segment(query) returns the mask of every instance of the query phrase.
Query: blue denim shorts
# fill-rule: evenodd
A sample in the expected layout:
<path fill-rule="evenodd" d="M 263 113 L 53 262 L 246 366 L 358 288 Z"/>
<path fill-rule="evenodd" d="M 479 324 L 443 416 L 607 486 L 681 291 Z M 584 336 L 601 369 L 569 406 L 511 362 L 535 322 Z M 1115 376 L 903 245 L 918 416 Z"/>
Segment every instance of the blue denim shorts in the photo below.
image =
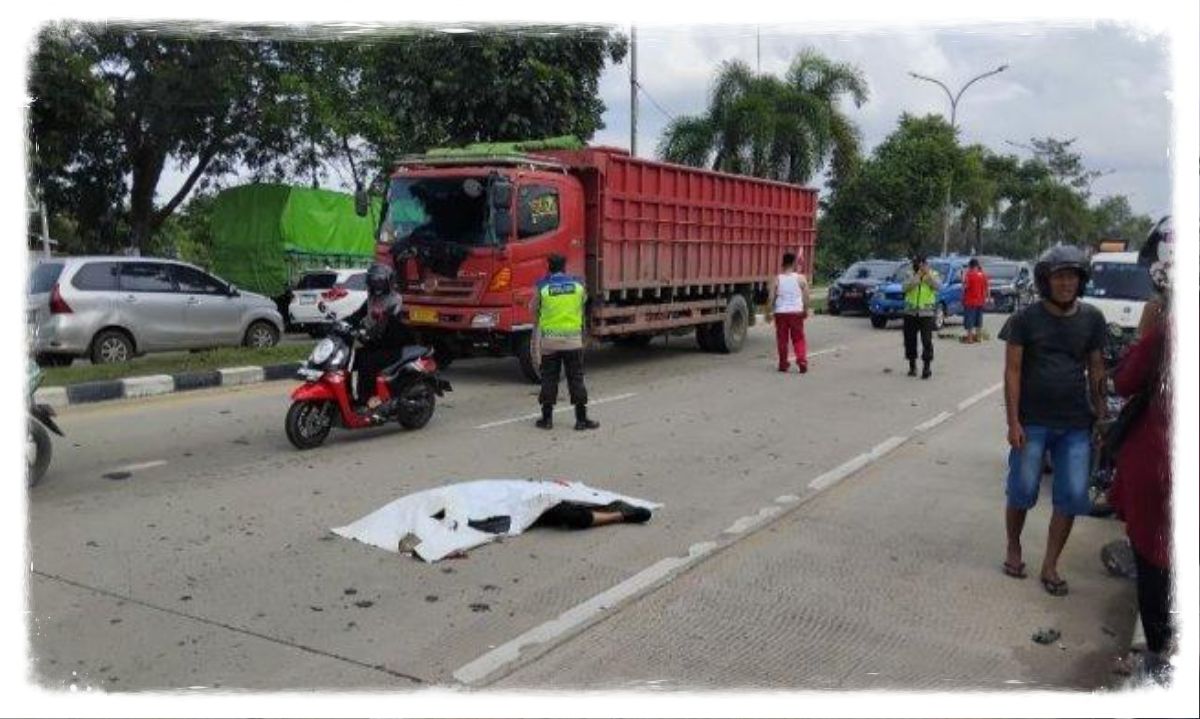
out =
<path fill-rule="evenodd" d="M 1028 509 L 1036 505 L 1041 481 L 1044 454 L 1049 451 L 1053 466 L 1052 496 L 1054 509 L 1061 514 L 1072 516 L 1087 514 L 1091 509 L 1088 489 L 1090 470 L 1091 434 L 1088 429 L 1055 429 L 1034 425 L 1025 425 L 1024 429 L 1026 437 L 1026 445 L 1022 450 L 1010 449 L 1006 494 L 1009 508 Z"/>
<path fill-rule="evenodd" d="M 964 308 L 964 329 L 968 330 L 980 328 L 982 323 L 982 308 Z"/>

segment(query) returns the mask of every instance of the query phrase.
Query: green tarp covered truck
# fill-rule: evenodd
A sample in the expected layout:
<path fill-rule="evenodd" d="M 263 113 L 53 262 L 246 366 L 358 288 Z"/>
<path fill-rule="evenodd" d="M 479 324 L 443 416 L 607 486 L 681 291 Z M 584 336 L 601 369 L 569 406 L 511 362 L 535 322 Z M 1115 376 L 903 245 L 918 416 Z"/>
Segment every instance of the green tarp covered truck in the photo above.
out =
<path fill-rule="evenodd" d="M 281 301 L 304 271 L 328 267 L 365 267 L 372 261 L 375 249 L 374 232 L 377 228 L 381 202 L 372 203 L 366 217 L 356 216 L 353 196 L 344 193 L 276 184 L 252 184 L 225 190 L 218 195 L 213 212 L 212 271 L 237 286 Z"/>

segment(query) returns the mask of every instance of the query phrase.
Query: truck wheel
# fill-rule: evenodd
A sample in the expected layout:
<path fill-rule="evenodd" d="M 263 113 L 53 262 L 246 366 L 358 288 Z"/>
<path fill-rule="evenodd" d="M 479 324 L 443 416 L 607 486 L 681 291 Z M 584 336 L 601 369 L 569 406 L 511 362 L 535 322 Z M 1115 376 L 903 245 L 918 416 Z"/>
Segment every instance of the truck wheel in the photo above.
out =
<path fill-rule="evenodd" d="M 532 333 L 526 332 L 515 338 L 515 354 L 518 360 L 519 368 L 522 376 L 531 383 L 540 384 L 541 380 L 540 366 L 532 356 Z"/>
<path fill-rule="evenodd" d="M 941 331 L 944 327 L 946 323 L 947 311 L 945 306 L 943 303 L 939 303 L 935 309 L 934 322 L 934 329 L 937 331 Z"/>
<path fill-rule="evenodd" d="M 888 318 L 884 316 L 872 314 L 870 317 L 872 327 L 876 329 L 883 329 L 887 326 Z"/>
<path fill-rule="evenodd" d="M 731 297 L 726 308 L 724 321 L 718 325 L 712 337 L 714 350 L 721 353 L 736 353 L 741 349 L 745 339 L 749 320 L 749 311 L 745 298 L 739 294 Z"/>
<path fill-rule="evenodd" d="M 715 351 L 713 340 L 714 328 L 720 328 L 720 323 L 709 323 L 711 324 L 698 325 L 695 329 L 695 335 L 697 343 L 701 350 L 707 352 L 711 352 Z"/>

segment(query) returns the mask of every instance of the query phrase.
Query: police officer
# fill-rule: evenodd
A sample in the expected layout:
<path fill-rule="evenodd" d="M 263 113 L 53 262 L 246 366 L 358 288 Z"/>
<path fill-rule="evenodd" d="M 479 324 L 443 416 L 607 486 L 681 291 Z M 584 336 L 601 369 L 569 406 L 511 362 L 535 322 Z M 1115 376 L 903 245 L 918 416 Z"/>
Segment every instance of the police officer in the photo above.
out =
<path fill-rule="evenodd" d="M 903 333 L 905 355 L 909 365 L 908 376 L 916 376 L 917 340 L 919 335 L 922 347 L 921 358 L 923 362 L 922 380 L 931 377 L 931 364 L 934 354 L 932 340 L 937 293 L 941 286 L 940 277 L 930 266 L 925 256 L 919 255 L 912 259 L 913 274 L 903 283 L 905 302 Z"/>
<path fill-rule="evenodd" d="M 553 412 L 557 399 L 560 374 L 565 365 L 570 400 L 575 407 L 575 430 L 587 430 L 599 428 L 599 423 L 588 419 L 586 410 L 587 398 L 583 368 L 583 341 L 584 311 L 587 298 L 583 282 L 578 278 L 565 274 L 566 258 L 554 253 L 548 259 L 549 274 L 538 282 L 531 306 L 540 343 L 542 387 L 539 396 L 542 414 L 535 426 L 547 430 L 553 428 Z"/>

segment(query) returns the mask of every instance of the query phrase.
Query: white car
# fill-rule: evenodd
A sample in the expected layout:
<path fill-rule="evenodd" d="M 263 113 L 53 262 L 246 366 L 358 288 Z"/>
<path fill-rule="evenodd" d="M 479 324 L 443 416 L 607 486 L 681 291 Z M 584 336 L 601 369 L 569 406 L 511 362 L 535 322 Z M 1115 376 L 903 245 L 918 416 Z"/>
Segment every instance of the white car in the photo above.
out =
<path fill-rule="evenodd" d="M 1095 253 L 1090 260 L 1090 279 L 1085 289 L 1083 301 L 1096 307 L 1104 314 L 1106 323 L 1120 326 L 1126 333 L 1136 331 L 1146 302 L 1153 296 L 1154 290 L 1148 267 L 1138 264 L 1138 252 Z"/>
<path fill-rule="evenodd" d="M 307 272 L 301 277 L 292 293 L 289 309 L 289 319 L 294 328 L 316 337 L 323 335 L 325 327 L 330 323 L 328 316 L 332 312 L 337 319 L 343 319 L 360 309 L 367 300 L 366 269 L 331 269 Z"/>

